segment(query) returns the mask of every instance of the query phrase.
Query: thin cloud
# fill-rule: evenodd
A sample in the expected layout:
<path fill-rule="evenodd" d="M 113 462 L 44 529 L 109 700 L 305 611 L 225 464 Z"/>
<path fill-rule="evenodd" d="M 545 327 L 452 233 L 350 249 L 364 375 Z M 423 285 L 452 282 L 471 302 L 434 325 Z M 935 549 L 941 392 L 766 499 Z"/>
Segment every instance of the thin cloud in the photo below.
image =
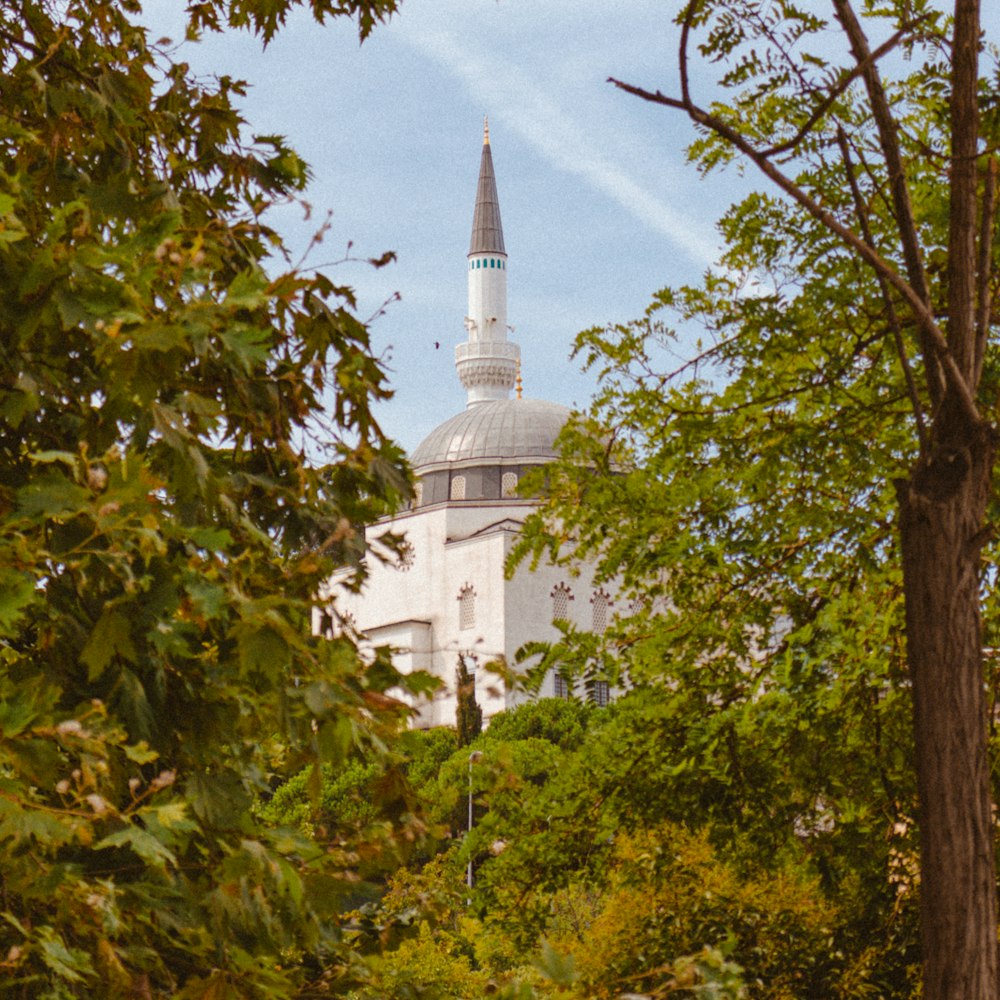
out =
<path fill-rule="evenodd" d="M 413 46 L 456 76 L 474 97 L 511 131 L 517 134 L 557 168 L 581 176 L 589 185 L 612 199 L 640 223 L 663 235 L 703 267 L 717 260 L 718 246 L 698 236 L 703 226 L 683 217 L 626 172 L 622 167 L 597 153 L 586 129 L 576 122 L 538 86 L 529 79 L 522 67 L 491 58 L 487 53 L 470 49 L 467 38 L 461 39 L 454 33 L 416 25 L 411 21 L 406 32 L 400 35 Z"/>

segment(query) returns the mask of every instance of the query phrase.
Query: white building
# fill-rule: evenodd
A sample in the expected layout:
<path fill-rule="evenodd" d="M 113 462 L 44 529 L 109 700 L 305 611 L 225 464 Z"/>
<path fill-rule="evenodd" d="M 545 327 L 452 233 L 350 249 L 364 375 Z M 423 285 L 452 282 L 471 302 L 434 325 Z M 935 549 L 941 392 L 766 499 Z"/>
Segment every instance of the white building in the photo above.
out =
<path fill-rule="evenodd" d="M 534 501 L 516 496 L 517 483 L 525 470 L 554 458 L 553 443 L 570 412 L 556 403 L 520 398 L 519 347 L 507 337 L 507 282 L 508 268 L 487 125 L 485 130 L 468 261 L 468 313 L 465 319 L 467 339 L 456 346 L 456 369 L 468 396 L 467 408 L 432 431 L 410 456 L 418 485 L 412 508 L 368 528 L 370 538 L 387 531 L 406 534 L 406 556 L 396 565 L 374 564 L 361 595 L 335 591 L 329 611 L 331 620 L 349 624 L 375 645 L 393 646 L 395 664 L 404 672 L 421 669 L 440 677 L 445 686 L 432 702 L 421 705 L 416 724 L 423 726 L 455 724 L 454 680 L 460 653 L 481 665 L 500 657 L 513 666 L 516 652 L 526 642 L 557 638 L 553 619 L 565 619 L 582 629 L 603 630 L 612 610 L 609 594 L 591 587 L 585 570 L 575 578 L 552 566 L 520 567 L 512 580 L 505 579 L 505 560 Z M 476 671 L 477 697 L 486 717 L 526 699 L 524 692 L 505 690 L 494 674 Z M 564 682 L 550 675 L 540 694 L 567 696 Z M 596 699 L 607 700 L 607 686 L 597 686 Z"/>

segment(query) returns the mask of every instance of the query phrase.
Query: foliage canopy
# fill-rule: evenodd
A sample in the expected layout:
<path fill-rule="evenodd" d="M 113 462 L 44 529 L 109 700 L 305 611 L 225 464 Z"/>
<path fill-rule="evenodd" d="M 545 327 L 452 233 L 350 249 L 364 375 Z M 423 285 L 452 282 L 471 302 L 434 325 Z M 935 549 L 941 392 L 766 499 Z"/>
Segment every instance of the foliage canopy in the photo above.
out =
<path fill-rule="evenodd" d="M 622 618 L 602 643 L 572 635 L 545 656 L 546 666 L 567 659 L 581 673 L 627 673 L 634 681 L 703 688 L 707 713 L 724 719 L 780 689 L 820 710 L 833 735 L 841 705 L 841 743 L 872 755 L 885 793 L 880 810 L 886 832 L 919 817 L 925 997 L 996 996 L 996 894 L 986 726 L 995 677 L 984 674 L 982 650 L 996 626 L 992 574 L 982 571 L 997 555 L 989 525 L 995 508 L 996 294 L 997 59 L 981 35 L 978 2 L 864 4 L 833 0 L 831 18 L 798 3 L 761 4 L 751 0 L 693 0 L 682 7 L 676 95 L 615 80 L 624 91 L 687 115 L 700 131 L 691 156 L 706 171 L 738 160 L 760 171 L 771 186 L 733 207 L 722 220 L 724 259 L 696 286 L 661 291 L 642 321 L 582 334 L 576 347 L 603 385 L 589 413 L 563 436 L 567 460 L 550 473 L 551 502 L 522 538 L 521 556 L 596 560 L 601 580 L 621 580 L 628 596 L 647 601 L 646 612 Z M 849 782 L 821 805 L 836 824 L 855 816 Z M 702 101 L 690 68 L 697 58 L 714 64 L 717 88 Z M 676 329 L 703 331 L 695 356 L 676 363 Z M 896 739 L 912 692 L 913 738 Z M 899 763 L 913 757 L 919 795 Z"/>
<path fill-rule="evenodd" d="M 251 135 L 236 106 L 244 86 L 231 78 L 198 81 L 146 36 L 137 2 L 30 2 L 0 6 L 0 286 L 0 778 L 0 849 L 3 853 L 0 970 L 10 996 L 288 996 L 327 965 L 347 969 L 337 921 L 356 877 L 356 845 L 343 839 L 320 843 L 260 823 L 250 804 L 277 776 L 323 760 L 339 769 L 357 746 L 378 754 L 402 722 L 399 706 L 383 693 L 401 681 L 384 656 L 365 666 L 350 642 L 312 637 L 310 598 L 335 569 L 359 567 L 365 541 L 357 527 L 398 503 L 408 490 L 401 454 L 374 423 L 370 404 L 389 393 L 348 288 L 286 264 L 281 239 L 266 223 L 267 208 L 302 191 L 309 170 L 280 137 Z M 231 25 L 271 38 L 295 3 L 205 1 L 189 5 L 189 36 Z M 313 1 L 314 15 L 356 17 L 362 37 L 395 9 L 394 0 Z M 379 849 L 396 849 L 391 828 Z"/>

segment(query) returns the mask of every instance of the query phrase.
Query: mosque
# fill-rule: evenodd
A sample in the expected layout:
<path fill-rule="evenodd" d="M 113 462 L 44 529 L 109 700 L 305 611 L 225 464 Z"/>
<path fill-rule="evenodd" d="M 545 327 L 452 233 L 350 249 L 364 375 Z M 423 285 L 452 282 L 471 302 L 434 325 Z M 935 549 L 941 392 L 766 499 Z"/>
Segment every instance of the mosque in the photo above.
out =
<path fill-rule="evenodd" d="M 473 667 L 501 658 L 513 666 L 516 651 L 527 642 L 557 638 L 554 620 L 567 620 L 578 628 L 603 631 L 612 613 L 612 594 L 592 587 L 585 567 L 573 578 L 563 569 L 542 564 L 533 570 L 522 564 L 512 579 L 505 578 L 505 561 L 535 501 L 518 495 L 518 481 L 527 470 L 555 458 L 554 442 L 570 411 L 557 403 L 521 398 L 519 345 L 508 339 L 507 310 L 508 268 L 487 122 L 484 135 L 467 266 L 468 310 L 465 320 L 466 340 L 455 347 L 455 368 L 467 395 L 467 408 L 435 428 L 410 456 L 417 486 L 410 507 L 367 528 L 370 539 L 388 530 L 406 536 L 402 554 L 395 565 L 374 563 L 361 594 L 332 590 L 327 620 L 352 629 L 373 645 L 393 647 L 395 664 L 403 673 L 421 669 L 442 679 L 442 688 L 432 700 L 416 705 L 415 725 L 429 727 L 456 723 L 455 673 L 460 655 Z M 494 673 L 476 669 L 476 695 L 485 719 L 532 696 L 505 688 Z M 540 696 L 569 697 L 566 682 L 553 674 L 545 679 Z M 591 694 L 600 704 L 608 701 L 608 686 L 599 683 Z"/>

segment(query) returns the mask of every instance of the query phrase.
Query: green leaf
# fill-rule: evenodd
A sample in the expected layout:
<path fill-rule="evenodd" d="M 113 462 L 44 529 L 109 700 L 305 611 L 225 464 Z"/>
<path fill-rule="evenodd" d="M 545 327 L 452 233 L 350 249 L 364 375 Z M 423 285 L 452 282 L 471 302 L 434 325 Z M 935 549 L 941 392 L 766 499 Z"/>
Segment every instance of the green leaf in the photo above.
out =
<path fill-rule="evenodd" d="M 236 327 L 224 331 L 221 336 L 221 340 L 239 361 L 244 371 L 249 372 L 258 366 L 263 364 L 269 355 L 272 336 L 269 331 L 245 327 Z"/>
<path fill-rule="evenodd" d="M 30 682 L 17 685 L 7 683 L 0 687 L 0 733 L 4 738 L 9 739 L 25 731 L 34 723 L 52 710 L 59 697 L 58 690 L 47 686 L 43 678 L 35 677 Z"/>
<path fill-rule="evenodd" d="M 290 648 L 284 638 L 268 626 L 260 628 L 245 624 L 237 630 L 238 644 L 241 662 L 245 671 L 272 674 L 283 672 L 290 660 Z"/>
<path fill-rule="evenodd" d="M 13 634 L 16 625 L 37 595 L 35 583 L 30 575 L 3 568 L 0 572 L 0 634 Z"/>
<path fill-rule="evenodd" d="M 188 832 L 197 829 L 197 823 L 188 816 L 188 804 L 179 798 L 163 804 L 144 808 L 140 814 L 144 816 L 155 816 L 156 822 L 165 829 L 177 832 Z"/>
<path fill-rule="evenodd" d="M 227 292 L 225 301 L 227 305 L 238 308 L 254 309 L 263 304 L 267 281 L 266 275 L 259 269 L 244 270 L 237 274 L 230 284 Z"/>
<path fill-rule="evenodd" d="M 82 983 L 93 971 L 91 960 L 87 953 L 81 949 L 68 947 L 52 927 L 47 926 L 36 929 L 34 936 L 38 943 L 43 960 L 46 966 L 60 978 L 73 983 Z"/>
<path fill-rule="evenodd" d="M 124 847 L 130 848 L 144 861 L 157 868 L 175 867 L 177 863 L 175 855 L 151 833 L 134 825 L 129 825 L 107 836 L 93 846 L 96 851 Z"/>
<path fill-rule="evenodd" d="M 17 845 L 33 843 L 49 850 L 60 845 L 71 843 L 76 837 L 76 830 L 80 821 L 69 815 L 50 811 L 40 806 L 36 808 L 30 803 L 22 803 L 6 796 L 0 796 L 0 840 L 8 840 Z"/>
<path fill-rule="evenodd" d="M 18 492 L 18 511 L 26 517 L 54 517 L 76 513 L 89 504 L 90 496 L 87 490 L 73 482 L 57 471 L 51 470 L 41 474 Z"/>
<path fill-rule="evenodd" d="M 131 630 L 128 620 L 120 611 L 107 607 L 95 625 L 80 655 L 80 659 L 88 668 L 88 678 L 92 681 L 100 677 L 115 657 L 121 657 L 131 663 L 137 663 L 138 655 L 131 637 Z"/>
<path fill-rule="evenodd" d="M 158 759 L 159 755 L 156 751 L 150 749 L 146 741 L 144 740 L 136 744 L 132 745 L 126 745 L 123 749 L 127 758 L 135 763 L 142 765 L 150 763 Z"/>
<path fill-rule="evenodd" d="M 531 963 L 549 980 L 557 985 L 569 987 L 579 978 L 574 957 L 570 954 L 563 954 L 555 950 L 547 940 L 542 940 L 540 952 Z"/>

